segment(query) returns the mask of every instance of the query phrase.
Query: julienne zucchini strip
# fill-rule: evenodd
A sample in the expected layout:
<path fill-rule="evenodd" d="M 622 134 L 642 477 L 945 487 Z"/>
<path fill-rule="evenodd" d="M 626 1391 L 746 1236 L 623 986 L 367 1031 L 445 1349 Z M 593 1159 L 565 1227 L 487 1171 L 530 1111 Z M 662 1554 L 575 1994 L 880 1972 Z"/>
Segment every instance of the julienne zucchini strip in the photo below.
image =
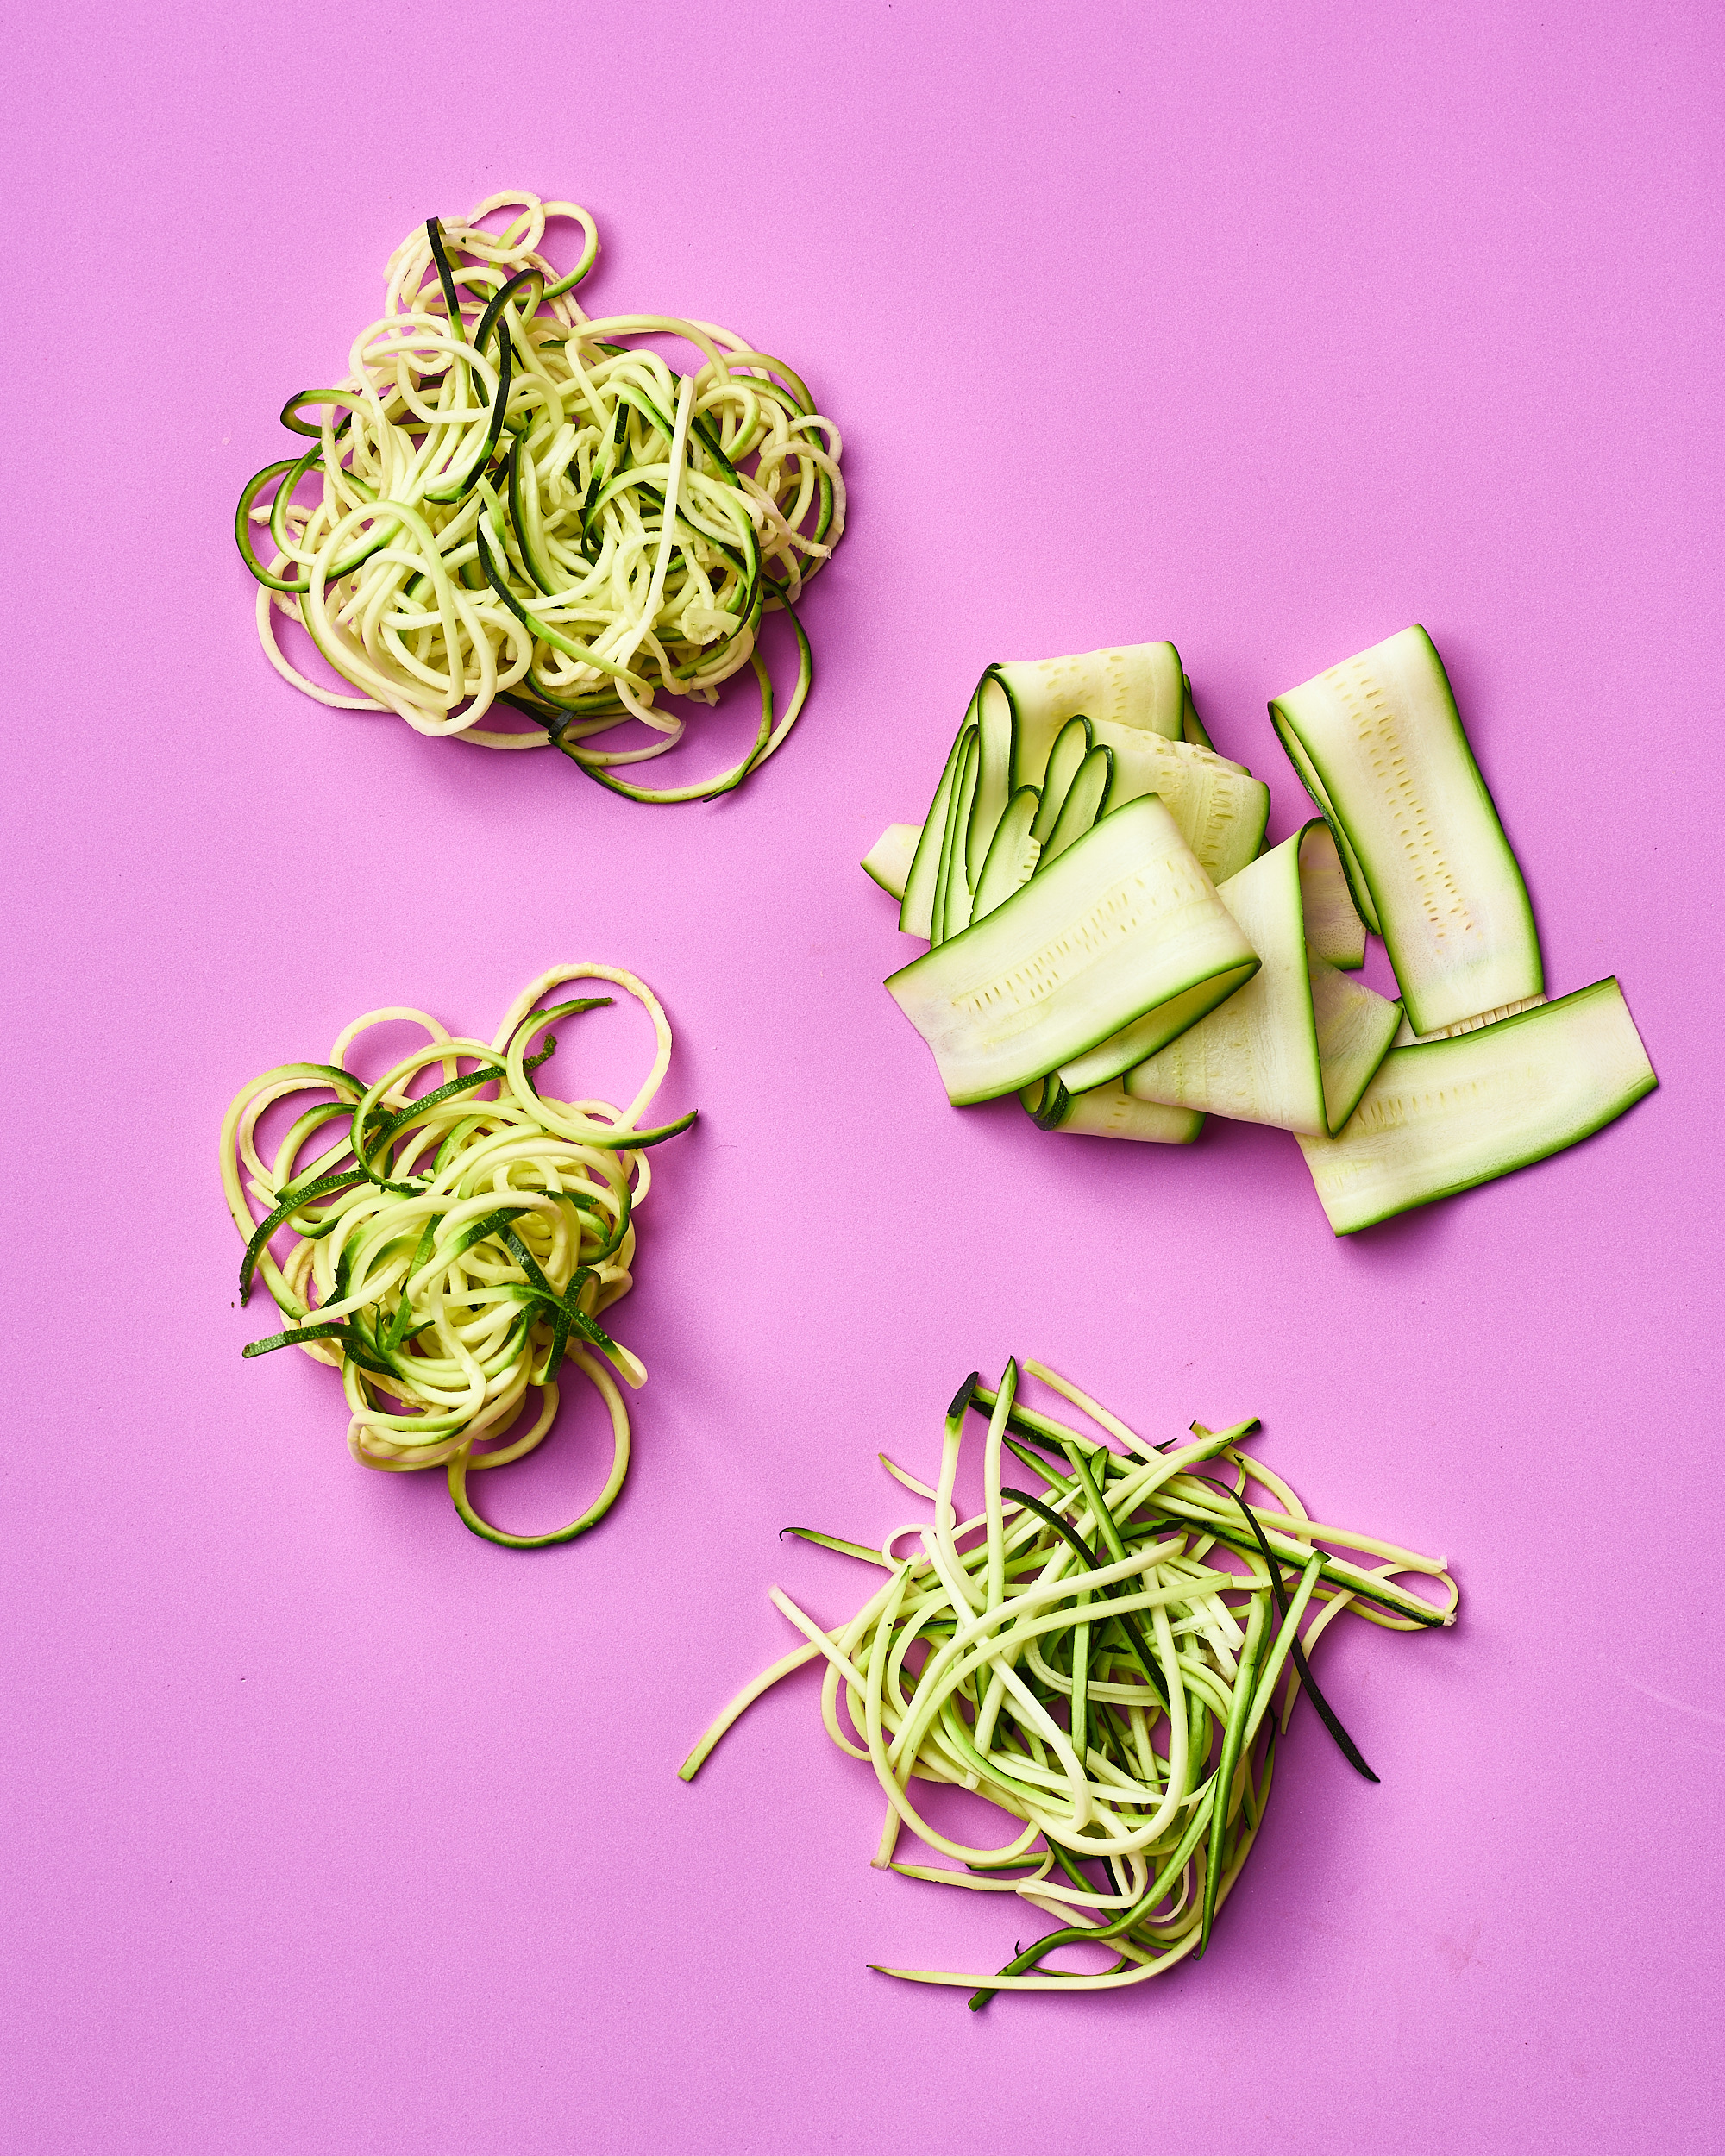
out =
<path fill-rule="evenodd" d="M 879 1550 L 805 1528 L 785 1530 L 887 1574 L 848 1622 L 826 1630 L 775 1587 L 770 1596 L 806 1642 L 752 1682 L 720 1713 L 679 1771 L 687 1781 L 753 1700 L 794 1670 L 823 1660 L 822 1720 L 837 1747 L 872 1768 L 888 1808 L 875 1863 L 915 1879 L 1018 1897 L 1057 1923 L 993 1977 L 870 1965 L 909 1981 L 973 1988 L 973 2009 L 1002 1990 L 1113 1989 L 1139 1983 L 1206 1949 L 1217 1913 L 1239 1877 L 1265 1812 L 1276 1739 L 1303 1688 L 1356 1771 L 1375 1778 L 1314 1683 L 1306 1646 L 1349 1608 L 1392 1630 L 1440 1628 L 1454 1622 L 1459 1591 L 1443 1562 L 1313 1520 L 1283 1479 L 1240 1450 L 1256 1420 L 1154 1447 L 1046 1365 L 1026 1360 L 1022 1374 L 1047 1386 L 1103 1432 L 1092 1435 L 1026 1404 L 1013 1362 L 996 1388 L 968 1377 L 946 1413 L 938 1482 L 924 1482 L 881 1456 L 896 1479 L 932 1502 L 930 1522 L 897 1530 Z M 910 1790 L 916 1781 L 962 1785 L 994 1803 L 1013 1833 L 991 1847 L 959 1842 L 925 1820 Z M 970 1415 L 985 1422 L 982 1512 L 955 1520 L 951 1491 Z M 1074 1944 L 1107 1945 L 1117 1959 L 1103 1974 L 1074 1974 L 1044 1965 L 1050 1954 Z M 1004 1451 L 1030 1465 L 1047 1488 L 1041 1495 L 1001 1482 Z M 952 1864 L 932 1865 L 895 1859 L 905 1827 Z M 1431 1577 L 1445 1593 L 1440 1603 L 1397 1583 L 1398 1573 Z"/>
<path fill-rule="evenodd" d="M 652 314 L 589 318 L 572 296 L 599 251 L 593 220 L 578 206 L 511 190 L 481 201 L 463 222 L 426 221 L 389 259 L 385 313 L 355 339 L 344 380 L 288 399 L 282 423 L 312 446 L 254 474 L 241 494 L 235 535 L 258 591 L 259 636 L 273 666 L 304 693 L 341 708 L 395 711 L 419 731 L 510 749 L 555 745 L 590 776 L 630 799 L 657 804 L 708 799 L 737 786 L 779 748 L 804 706 L 812 678 L 812 653 L 795 605 L 844 529 L 840 437 L 790 367 L 716 324 Z M 745 667 L 756 677 L 762 719 L 744 756 L 715 778 L 657 788 L 618 774 L 668 753 L 686 729 L 657 699 L 669 693 L 710 705 Z M 334 694 L 304 678 L 277 644 L 272 609 L 300 624 L 355 696 Z M 797 680 L 781 712 L 757 645 L 763 615 L 783 611 L 797 647 Z M 563 278 L 537 250 L 550 219 L 574 220 L 586 236 L 580 261 Z M 681 376 L 642 338 L 681 338 L 699 363 Z M 646 745 L 605 749 L 593 740 L 635 719 L 649 730 Z M 498 705 L 531 723 L 499 730 L 483 723 Z M 253 542 L 254 527 L 268 532 L 271 559 Z"/>
<path fill-rule="evenodd" d="M 261 1278 L 288 1325 L 243 1350 L 249 1359 L 292 1345 L 340 1370 L 349 1413 L 348 1448 L 361 1464 L 393 1473 L 443 1466 L 457 1514 L 474 1533 L 511 1548 L 569 1541 L 605 1515 L 627 1476 L 630 1420 L 617 1381 L 638 1389 L 645 1369 L 598 1323 L 599 1313 L 629 1292 L 636 1244 L 635 1214 L 649 1186 L 649 1149 L 690 1127 L 694 1111 L 662 1125 L 643 1122 L 668 1068 L 672 1035 L 659 1002 L 633 975 L 594 963 L 551 968 L 517 997 L 492 1043 L 453 1037 L 425 1012 L 395 1007 L 369 1012 L 342 1031 L 327 1063 L 284 1064 L 242 1088 L 225 1115 L 221 1144 L 223 1189 L 245 1244 L 239 1300 Z M 467 1495 L 467 1475 L 518 1460 L 542 1443 L 558 1414 L 560 1375 L 572 1363 L 599 1394 L 611 1421 L 612 1457 L 599 1495 L 575 1520 L 546 1535 L 513 1535 L 484 1520 Z M 655 1061 L 628 1107 L 546 1097 L 535 1078 L 557 1049 L 552 1025 L 612 1001 L 587 995 L 543 1007 L 540 999 L 568 981 L 609 981 L 643 1004 L 656 1030 Z M 369 1086 L 346 1068 L 353 1042 L 372 1025 L 405 1020 L 430 1037 Z M 258 1149 L 260 1119 L 279 1101 L 313 1097 L 267 1161 Z M 340 1140 L 306 1162 L 307 1145 L 330 1124 L 341 1126 Z M 430 1066 L 442 1065 L 443 1082 L 416 1095 L 409 1089 Z M 285 1233 L 292 1242 L 279 1260 L 272 1245 Z"/>

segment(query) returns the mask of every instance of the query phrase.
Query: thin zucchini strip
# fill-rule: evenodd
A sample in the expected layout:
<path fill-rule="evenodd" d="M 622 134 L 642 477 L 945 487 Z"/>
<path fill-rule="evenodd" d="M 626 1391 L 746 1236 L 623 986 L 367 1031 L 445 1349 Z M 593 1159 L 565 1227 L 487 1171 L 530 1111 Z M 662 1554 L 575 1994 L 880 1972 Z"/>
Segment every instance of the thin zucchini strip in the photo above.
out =
<path fill-rule="evenodd" d="M 1425 1036 L 1540 995 L 1545 988 L 1539 941 L 1523 878 L 1464 730 L 1443 666 L 1427 631 L 1416 624 L 1271 701 L 1271 719 L 1314 799 L 1335 830 L 1361 914 L 1383 937 L 1414 1030 Z"/>
<path fill-rule="evenodd" d="M 1342 1127 L 1389 1047 L 1400 1021 L 1401 1006 L 1348 978 L 1309 949 L 1305 912 L 1308 845 L 1314 857 L 1308 878 L 1330 897 L 1336 855 L 1321 823 L 1314 821 L 1220 886 L 1219 894 L 1261 958 L 1261 968 L 1240 992 L 1126 1076 L 1126 1091 L 1136 1098 L 1325 1137 Z M 1333 915 L 1325 924 L 1334 937 Z"/>
<path fill-rule="evenodd" d="M 1339 1137 L 1299 1138 L 1332 1230 L 1341 1236 L 1542 1160 L 1600 1130 L 1659 1084 L 1615 977 L 1479 1029 L 1389 1051 Z"/>
<path fill-rule="evenodd" d="M 950 1100 L 960 1106 L 1018 1091 L 1057 1069 L 1072 1092 L 1106 1082 L 1197 1020 L 1257 972 L 1258 960 L 1162 803 L 1148 797 L 1116 810 L 982 920 L 890 977 L 886 986 L 932 1049 Z"/>
<path fill-rule="evenodd" d="M 511 191 L 480 203 L 464 222 L 429 222 L 396 248 L 386 270 L 386 313 L 354 341 L 345 380 L 289 398 L 282 423 L 313 446 L 257 473 L 241 494 L 235 537 L 258 585 L 260 640 L 276 671 L 326 705 L 396 712 L 419 731 L 508 750 L 555 745 L 599 781 L 633 799 L 662 803 L 709 798 L 734 787 L 775 752 L 804 706 L 812 665 L 795 603 L 844 530 L 840 438 L 791 368 L 715 324 L 650 314 L 589 319 L 571 295 L 597 256 L 597 232 L 584 209 Z M 618 774 L 669 752 L 686 728 L 657 701 L 670 693 L 708 704 L 744 667 L 753 670 L 763 699 L 757 739 L 737 767 L 690 787 L 648 787 Z M 797 643 L 798 683 L 779 720 L 756 641 L 763 612 L 788 613 Z M 303 679 L 275 642 L 273 612 L 300 622 L 359 698 L 342 697 Z M 561 279 L 538 250 L 549 218 L 572 218 L 586 242 L 575 271 Z M 679 337 L 696 353 L 695 371 L 680 377 L 643 338 Z M 649 729 L 646 745 L 606 749 L 593 739 L 635 719 Z M 484 724 L 498 705 L 531 722 L 526 730 Z M 267 563 L 253 543 L 252 528 L 265 528 L 275 552 Z"/>
<path fill-rule="evenodd" d="M 906 876 L 900 918 L 900 931 L 932 940 L 953 791 L 957 784 L 975 720 L 968 718 L 955 738 L 926 819 L 920 828 L 909 872 Z"/>
<path fill-rule="evenodd" d="M 596 1319 L 632 1285 L 636 1213 L 650 1182 L 646 1149 L 689 1126 L 693 1113 L 654 1128 L 642 1122 L 668 1066 L 671 1032 L 657 999 L 631 974 L 595 964 L 553 967 L 521 993 L 492 1044 L 453 1037 L 432 1017 L 403 1006 L 372 1012 L 342 1030 L 327 1062 L 282 1065 L 242 1088 L 224 1117 L 220 1148 L 224 1192 L 245 1244 L 240 1300 L 260 1276 L 289 1324 L 244 1350 L 248 1357 L 291 1344 L 340 1371 L 349 1410 L 348 1449 L 361 1464 L 393 1473 L 444 1466 L 456 1513 L 474 1533 L 511 1548 L 538 1547 L 574 1539 L 603 1518 L 623 1486 L 631 1451 L 629 1415 L 615 1379 L 638 1389 L 646 1370 Z M 612 1460 L 597 1497 L 570 1523 L 547 1534 L 517 1535 L 480 1517 L 467 1489 L 469 1473 L 505 1465 L 538 1446 L 555 1420 L 566 1361 L 596 1389 L 611 1420 Z M 557 1048 L 550 1025 L 612 1000 L 586 996 L 544 1008 L 541 999 L 568 981 L 611 981 L 642 1003 L 656 1027 L 655 1062 L 627 1108 L 546 1097 L 536 1076 Z M 372 1025 L 401 1019 L 423 1026 L 430 1039 L 367 1087 L 345 1067 L 354 1041 Z M 271 1163 L 257 1151 L 259 1119 L 284 1098 L 329 1094 L 298 1116 Z M 300 1158 L 314 1131 L 340 1124 L 344 1139 L 306 1165 Z M 417 1094 L 409 1089 L 431 1066 L 441 1066 L 443 1082 Z M 279 1259 L 272 1244 L 285 1233 L 292 1244 Z"/>
<path fill-rule="evenodd" d="M 1112 806 L 1154 793 L 1163 800 L 1213 881 L 1220 882 L 1239 871 L 1258 855 L 1266 827 L 1270 805 L 1269 788 L 1243 768 L 1206 749 L 1097 720 L 1091 727 L 1096 745 L 1108 747 L 1113 758 Z"/>
<path fill-rule="evenodd" d="M 1389 1566 L 1432 1574 L 1449 1589 L 1442 1608 L 1407 1595 L 1426 1629 L 1452 1622 L 1458 1593 L 1443 1563 L 1311 1521 L 1286 1483 L 1238 1449 L 1255 1423 L 1194 1437 L 1162 1452 L 1042 1363 L 1021 1366 L 1092 1419 L 1102 1434 L 1091 1437 L 1041 1414 L 1017 1397 L 1015 1362 L 994 1388 L 967 1377 L 947 1411 L 937 1482 L 891 1470 L 933 1504 L 920 1556 L 902 1559 L 860 1542 L 794 1531 L 844 1556 L 889 1569 L 848 1623 L 826 1630 L 775 1588 L 770 1597 L 803 1642 L 736 1695 L 681 1765 L 681 1778 L 692 1781 L 719 1739 L 762 1692 L 816 1656 L 825 1662 L 821 1720 L 837 1748 L 875 1773 L 888 1811 L 875 1862 L 918 1881 L 1015 1896 L 1056 1922 L 993 1977 L 869 1965 L 907 1981 L 966 1986 L 978 2009 L 1000 1990 L 1109 1989 L 1145 1980 L 1202 1951 L 1264 1818 L 1278 1733 L 1302 1689 L 1352 1762 L 1371 1774 L 1314 1683 L 1303 1648 L 1352 1598 L 1354 1568 L 1321 1545 L 1388 1552 Z M 914 1782 L 963 1785 L 997 1807 L 1009 1838 L 971 1847 L 928 1822 Z M 950 1499 L 969 1414 L 986 1417 L 983 1514 L 955 1525 Z M 1047 1964 L 1065 1946 L 1110 1945 L 1117 1965 L 1103 1975 L 1070 1976 Z M 1000 1485 L 1001 1445 L 1038 1467 L 1044 1495 Z M 898 1858 L 895 1846 L 906 1827 L 963 1871 Z M 1026 1428 L 1060 1457 L 1044 1467 L 1006 1433 Z M 1239 1487 L 1195 1472 L 1209 1460 L 1237 1470 Z M 1376 1573 L 1360 1576 L 1385 1596 L 1402 1592 Z"/>
<path fill-rule="evenodd" d="M 1099 744 L 1088 752 L 1073 776 L 1047 840 L 1043 843 L 1038 866 L 1056 861 L 1100 820 L 1108 806 L 1114 771 L 1114 753 L 1107 744 Z"/>

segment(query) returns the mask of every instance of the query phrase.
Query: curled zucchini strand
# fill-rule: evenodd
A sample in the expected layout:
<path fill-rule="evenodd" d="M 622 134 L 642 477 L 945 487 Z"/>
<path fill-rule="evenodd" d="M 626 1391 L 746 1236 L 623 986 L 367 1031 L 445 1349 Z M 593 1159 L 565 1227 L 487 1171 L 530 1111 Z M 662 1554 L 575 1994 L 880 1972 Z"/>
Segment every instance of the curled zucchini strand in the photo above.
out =
<path fill-rule="evenodd" d="M 650 313 L 588 317 L 573 295 L 599 252 L 593 220 L 580 207 L 512 191 L 480 202 L 463 221 L 428 220 L 398 247 L 387 265 L 385 312 L 354 341 L 344 379 L 288 398 L 282 424 L 310 445 L 257 473 L 242 492 L 235 524 L 241 555 L 256 582 L 259 638 L 272 666 L 302 692 L 337 708 L 394 712 L 419 732 L 508 750 L 555 746 L 598 781 L 632 799 L 656 803 L 710 799 L 738 785 L 777 750 L 805 705 L 812 661 L 795 605 L 844 529 L 841 437 L 792 368 L 718 324 Z M 687 723 L 659 700 L 669 694 L 708 705 L 745 668 L 756 676 L 762 722 L 744 756 L 716 776 L 682 786 L 651 787 L 621 774 L 668 754 Z M 781 717 L 757 644 L 766 613 L 786 612 L 795 636 L 797 680 Z M 353 695 L 310 681 L 280 648 L 276 616 L 297 622 Z M 574 222 L 584 241 L 575 269 L 561 276 L 538 249 L 552 219 Z M 680 374 L 649 340 L 681 339 L 697 363 Z M 646 730 L 645 743 L 599 745 L 631 721 Z"/>
<path fill-rule="evenodd" d="M 511 1548 L 566 1542 L 593 1526 L 613 1504 L 628 1471 L 631 1430 L 623 1391 L 645 1382 L 644 1366 L 598 1321 L 632 1286 L 637 1214 L 651 1182 L 648 1149 L 689 1128 L 695 1112 L 656 1125 L 646 1115 L 668 1070 L 673 1039 L 663 1009 L 647 986 L 624 969 L 580 962 L 550 968 L 522 990 L 492 1042 L 453 1036 L 431 1015 L 404 1006 L 372 1010 L 342 1030 L 326 1062 L 287 1063 L 250 1081 L 229 1104 L 220 1138 L 223 1190 L 244 1244 L 240 1300 L 261 1280 L 287 1323 L 244 1351 L 252 1357 L 291 1345 L 340 1372 L 348 1410 L 348 1447 L 360 1464 L 389 1473 L 444 1468 L 457 1514 L 473 1532 Z M 543 1443 L 558 1415 L 560 1377 L 569 1364 L 594 1388 L 610 1420 L 611 1460 L 598 1495 L 573 1521 L 548 1533 L 522 1536 L 492 1526 L 474 1506 L 468 1476 L 519 1460 Z M 557 1050 L 555 1026 L 612 1000 L 606 994 L 545 998 L 580 981 L 612 985 L 643 1005 L 655 1029 L 654 1060 L 627 1106 L 548 1095 L 538 1075 Z M 350 1068 L 354 1046 L 372 1028 L 400 1022 L 420 1027 L 428 1037 L 369 1083 Z M 298 1111 L 268 1157 L 259 1144 L 265 1112 L 291 1100 Z"/>

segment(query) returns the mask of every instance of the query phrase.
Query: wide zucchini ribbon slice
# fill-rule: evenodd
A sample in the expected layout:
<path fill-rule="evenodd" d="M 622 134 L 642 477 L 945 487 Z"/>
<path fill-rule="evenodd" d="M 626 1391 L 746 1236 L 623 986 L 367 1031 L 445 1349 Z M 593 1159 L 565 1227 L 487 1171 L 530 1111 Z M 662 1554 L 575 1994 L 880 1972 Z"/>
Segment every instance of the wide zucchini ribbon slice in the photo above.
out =
<path fill-rule="evenodd" d="M 1358 911 L 1369 928 L 1383 937 L 1412 1027 L 1423 1036 L 1525 1005 L 1544 993 L 1540 947 L 1524 881 L 1463 727 L 1442 662 L 1427 631 L 1416 624 L 1275 699 L 1269 708 L 1279 736 L 1317 806 L 1334 830 Z"/>
<path fill-rule="evenodd" d="M 891 977 L 886 985 L 932 1048 L 950 1098 L 959 1106 L 1016 1092 L 1055 1071 L 1070 1094 L 1115 1079 L 1206 1014 L 1258 971 L 1258 959 L 1164 805 L 1147 796 L 1113 810 L 982 919 Z"/>
<path fill-rule="evenodd" d="M 1334 1138 L 1302 1136 L 1299 1141 L 1327 1216 L 1337 1235 L 1346 1234 L 1544 1159 L 1594 1133 L 1654 1088 L 1659 1083 L 1615 979 L 1609 978 L 1572 994 L 1458 1036 L 1393 1049 L 1383 1059 L 1346 1127 Z"/>

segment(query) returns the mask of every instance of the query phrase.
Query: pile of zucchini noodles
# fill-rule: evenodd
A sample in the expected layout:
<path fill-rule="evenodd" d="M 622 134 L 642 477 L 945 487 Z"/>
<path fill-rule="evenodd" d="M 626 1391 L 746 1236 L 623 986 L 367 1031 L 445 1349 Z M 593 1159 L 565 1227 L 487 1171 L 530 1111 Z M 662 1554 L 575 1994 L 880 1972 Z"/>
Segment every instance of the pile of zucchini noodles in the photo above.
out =
<path fill-rule="evenodd" d="M 225 1115 L 220 1144 L 224 1189 L 246 1247 L 239 1282 L 242 1303 L 260 1276 L 290 1325 L 244 1350 L 248 1357 L 292 1344 L 341 1371 L 349 1413 L 348 1448 L 361 1464 L 393 1473 L 444 1466 L 457 1513 L 474 1533 L 517 1549 L 567 1541 L 592 1527 L 614 1502 L 629 1468 L 630 1421 L 615 1376 L 638 1388 L 646 1371 L 595 1319 L 630 1288 L 636 1214 L 650 1183 L 646 1150 L 689 1127 L 695 1112 L 655 1128 L 641 1123 L 668 1068 L 672 1037 L 662 1006 L 632 974 L 593 963 L 553 967 L 520 993 L 491 1044 L 450 1036 L 434 1017 L 404 1006 L 371 1011 L 342 1031 L 326 1063 L 288 1063 L 242 1087 Z M 479 1516 L 466 1489 L 469 1470 L 502 1467 L 539 1445 L 558 1413 L 560 1370 L 569 1363 L 596 1388 L 610 1413 L 612 1461 L 599 1497 L 569 1525 L 543 1536 L 506 1534 Z M 538 1009 L 540 997 L 568 981 L 593 979 L 614 984 L 643 1004 L 655 1027 L 656 1054 L 629 1106 L 546 1097 L 534 1076 L 556 1049 L 549 1025 L 612 1000 L 593 996 Z M 423 1028 L 430 1038 L 368 1086 L 348 1069 L 348 1051 L 367 1028 L 402 1020 Z M 259 1119 L 273 1104 L 301 1094 L 310 1097 L 267 1162 L 256 1149 Z M 434 1064 L 442 1081 L 415 1097 L 408 1087 Z M 334 1128 L 336 1143 L 309 1154 L 314 1137 Z M 271 1244 L 282 1233 L 292 1239 L 279 1263 Z M 518 1431 L 534 1393 L 537 1409 Z"/>
<path fill-rule="evenodd" d="M 875 1863 L 918 1879 L 1020 1898 L 1057 1923 L 991 1977 L 892 1967 L 882 1973 L 926 1984 L 975 1987 L 973 2009 L 1002 1990 L 1107 1990 L 1138 1984 L 1205 1950 L 1216 1911 L 1237 1880 L 1264 1814 L 1275 1746 L 1302 1685 L 1352 1765 L 1376 1780 L 1312 1680 L 1306 1650 L 1346 1608 L 1392 1631 L 1452 1623 L 1459 1593 L 1444 1563 L 1314 1521 L 1285 1482 L 1239 1450 L 1256 1421 L 1157 1449 L 1044 1364 L 1022 1365 L 1126 1448 L 1117 1451 L 1022 1404 L 1013 1362 L 995 1390 L 969 1378 L 949 1409 L 938 1484 L 931 1488 L 881 1456 L 890 1472 L 934 1505 L 933 1520 L 894 1531 L 878 1551 L 801 1528 L 787 1531 L 884 1570 L 888 1577 L 847 1624 L 827 1632 L 775 1587 L 771 1598 L 808 1642 L 762 1674 L 721 1713 L 680 1771 L 687 1781 L 744 1708 L 779 1679 L 819 1655 L 826 1660 L 821 1712 L 833 1743 L 873 1766 L 888 1805 Z M 915 1777 L 979 1791 L 1023 1827 L 998 1847 L 954 1840 L 928 1821 L 908 1793 Z M 952 1491 L 968 1415 L 987 1413 L 982 1515 L 957 1521 Z M 1076 1944 L 1105 1946 L 1115 1959 L 1106 1973 L 1070 1974 L 1043 1966 L 1051 1952 Z M 893 1861 L 902 1826 L 964 1870 Z M 1002 1483 L 1002 1450 L 1010 1451 L 1044 1485 L 1039 1495 Z M 1432 1576 L 1446 1591 L 1437 1604 L 1396 1583 L 1405 1572 Z"/>
<path fill-rule="evenodd" d="M 706 799 L 737 785 L 781 744 L 802 708 L 812 675 L 810 647 L 794 609 L 805 581 L 830 554 L 844 525 L 840 437 L 790 367 L 717 324 L 646 313 L 588 319 L 573 297 L 599 252 L 593 220 L 579 206 L 513 190 L 486 197 L 460 223 L 428 220 L 389 259 L 385 314 L 354 340 L 345 380 L 290 398 L 281 420 L 310 446 L 254 475 L 239 500 L 235 536 L 259 588 L 258 632 L 273 666 L 307 694 L 342 708 L 394 711 L 418 731 L 510 749 L 555 744 L 595 779 L 637 801 Z M 655 705 L 661 691 L 713 703 L 723 681 L 750 665 L 762 696 L 756 737 L 740 761 L 712 780 L 679 788 L 647 788 L 617 774 L 672 749 L 684 721 Z M 274 636 L 271 605 L 303 624 L 324 658 L 361 694 L 348 699 L 314 686 L 285 659 Z M 787 612 L 799 648 L 798 680 L 781 716 L 756 642 L 764 610 Z M 550 218 L 573 219 L 586 240 L 577 266 L 561 277 L 537 250 Z M 679 376 L 642 336 L 681 338 L 700 355 L 695 373 Z M 660 737 L 643 747 L 601 749 L 591 739 L 633 719 Z M 499 699 L 536 723 L 524 731 L 480 724 Z M 252 525 L 266 528 L 273 552 L 267 565 L 254 544 Z M 480 220 L 510 212 L 499 230 Z"/>

